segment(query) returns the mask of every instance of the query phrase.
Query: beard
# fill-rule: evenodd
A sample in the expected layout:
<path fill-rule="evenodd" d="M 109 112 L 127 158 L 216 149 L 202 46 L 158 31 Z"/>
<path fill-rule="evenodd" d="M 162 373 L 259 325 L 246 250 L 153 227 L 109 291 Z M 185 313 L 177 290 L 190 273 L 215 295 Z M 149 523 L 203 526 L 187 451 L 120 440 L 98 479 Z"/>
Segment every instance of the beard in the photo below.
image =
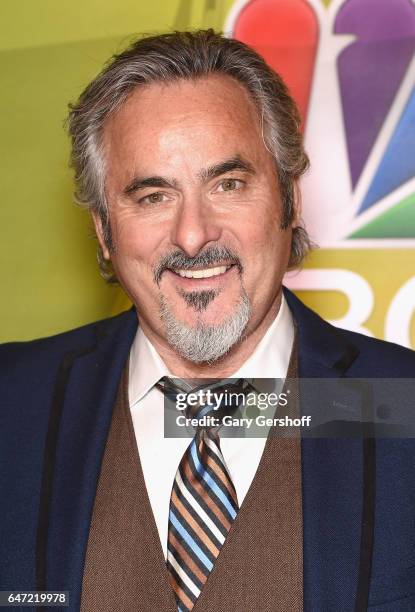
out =
<path fill-rule="evenodd" d="M 211 363 L 215 362 L 229 352 L 232 347 L 242 340 L 247 325 L 251 314 L 251 307 L 249 299 L 243 288 L 240 297 L 233 313 L 220 324 L 216 325 L 206 325 L 200 321 L 193 327 L 188 326 L 174 316 L 164 296 L 160 297 L 160 304 L 161 318 L 165 326 L 167 341 L 174 350 L 185 359 L 194 363 Z M 217 293 L 213 291 L 203 291 L 199 292 L 183 293 L 182 296 L 189 306 L 200 312 L 206 309 L 209 303 L 216 297 Z"/>

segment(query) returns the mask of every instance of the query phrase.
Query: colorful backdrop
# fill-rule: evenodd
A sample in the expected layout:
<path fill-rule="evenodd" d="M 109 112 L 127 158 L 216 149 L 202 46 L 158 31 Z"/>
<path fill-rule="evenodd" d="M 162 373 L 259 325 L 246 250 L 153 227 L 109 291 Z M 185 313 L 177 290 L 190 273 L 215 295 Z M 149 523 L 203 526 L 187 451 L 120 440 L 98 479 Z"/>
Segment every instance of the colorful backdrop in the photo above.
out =
<path fill-rule="evenodd" d="M 311 307 L 336 324 L 415 347 L 415 3 L 411 0 L 178 0 L 137 1 L 75 0 L 68 2 L 22 0 L 18 3 L 2 2 L 0 10 L 1 114 L 1 189 L 0 250 L 2 265 L 2 287 L 0 341 L 21 340 L 52 334 L 116 313 L 129 305 L 120 289 L 106 286 L 98 274 L 95 257 L 96 246 L 87 215 L 73 204 L 71 171 L 67 167 L 68 143 L 63 126 L 68 102 L 76 97 L 111 54 L 121 50 L 136 34 L 197 27 L 216 27 L 252 45 L 284 76 L 298 102 L 304 118 L 305 141 L 313 166 L 303 181 L 303 216 L 311 235 L 321 247 L 309 259 L 303 271 L 289 274 L 286 281 Z"/>

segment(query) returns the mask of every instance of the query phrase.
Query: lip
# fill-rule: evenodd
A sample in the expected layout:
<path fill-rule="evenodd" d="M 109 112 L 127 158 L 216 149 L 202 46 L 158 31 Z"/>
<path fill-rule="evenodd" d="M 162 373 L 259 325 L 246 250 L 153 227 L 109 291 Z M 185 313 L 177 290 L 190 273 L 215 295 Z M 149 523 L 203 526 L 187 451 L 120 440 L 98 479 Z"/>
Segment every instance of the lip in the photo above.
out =
<path fill-rule="evenodd" d="M 189 278 L 183 277 L 170 270 L 166 270 L 164 273 L 168 279 L 170 279 L 178 285 L 182 290 L 193 291 L 211 289 L 216 289 L 222 286 L 224 283 L 229 281 L 233 276 L 238 274 L 238 265 L 232 264 L 230 268 L 225 272 L 218 275 L 206 278 Z M 217 263 L 215 266 L 206 266 L 204 269 L 219 267 Z"/>

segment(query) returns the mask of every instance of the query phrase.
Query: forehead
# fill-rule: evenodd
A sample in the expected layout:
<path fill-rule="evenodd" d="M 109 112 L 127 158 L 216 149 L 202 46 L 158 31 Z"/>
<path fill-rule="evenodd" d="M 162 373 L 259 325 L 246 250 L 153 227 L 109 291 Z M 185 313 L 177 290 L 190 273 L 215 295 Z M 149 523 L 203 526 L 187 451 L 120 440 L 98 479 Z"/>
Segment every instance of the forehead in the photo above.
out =
<path fill-rule="evenodd" d="M 222 148 L 224 154 L 247 153 L 252 157 L 260 157 L 269 155 L 263 142 L 262 133 L 258 112 L 248 92 L 243 85 L 232 78 L 224 75 L 213 75 L 195 80 L 180 80 L 168 83 L 156 83 L 135 89 L 117 112 L 110 117 L 104 128 L 104 142 L 107 153 L 111 158 L 144 157 L 148 159 L 167 155 L 177 149 L 192 156 L 199 157 L 220 154 L 214 151 Z"/>

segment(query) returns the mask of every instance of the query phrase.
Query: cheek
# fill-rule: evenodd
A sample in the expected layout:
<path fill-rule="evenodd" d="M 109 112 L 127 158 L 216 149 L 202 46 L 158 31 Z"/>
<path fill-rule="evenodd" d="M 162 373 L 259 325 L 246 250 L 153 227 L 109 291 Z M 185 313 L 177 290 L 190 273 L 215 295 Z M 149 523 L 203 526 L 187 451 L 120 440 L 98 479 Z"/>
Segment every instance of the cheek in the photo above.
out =
<path fill-rule="evenodd" d="M 157 290 L 154 280 L 153 266 L 154 262 L 154 247 L 151 234 L 146 234 L 142 232 L 138 232 L 132 227 L 123 229 L 115 234 L 114 239 L 115 251 L 111 257 L 114 269 L 125 291 L 135 303 L 146 302 Z"/>
<path fill-rule="evenodd" d="M 143 227 L 143 223 L 136 219 L 126 217 L 117 221 L 113 227 L 113 238 L 116 252 L 116 256 L 136 261 L 136 263 L 150 263 L 158 242 L 157 230 L 151 231 L 149 228 Z"/>
<path fill-rule="evenodd" d="M 255 259 L 260 259 L 266 256 L 271 251 L 275 252 L 278 248 L 278 243 L 280 239 L 281 230 L 279 228 L 279 221 L 275 216 L 259 214 L 254 219 L 250 219 L 249 223 L 246 223 L 243 231 L 244 241 L 244 248 L 245 252 Z"/>
<path fill-rule="evenodd" d="M 273 284 L 280 279 L 287 266 L 291 241 L 291 232 L 288 230 L 281 230 L 279 227 L 279 220 L 275 218 L 271 219 L 259 219 L 255 224 L 251 224 L 248 230 L 244 233 L 243 254 L 245 273 L 245 283 L 247 287 L 252 286 L 253 290 L 260 291 L 261 287 L 264 288 L 269 284 Z M 258 287 L 258 281 L 259 277 L 262 281 Z"/>

